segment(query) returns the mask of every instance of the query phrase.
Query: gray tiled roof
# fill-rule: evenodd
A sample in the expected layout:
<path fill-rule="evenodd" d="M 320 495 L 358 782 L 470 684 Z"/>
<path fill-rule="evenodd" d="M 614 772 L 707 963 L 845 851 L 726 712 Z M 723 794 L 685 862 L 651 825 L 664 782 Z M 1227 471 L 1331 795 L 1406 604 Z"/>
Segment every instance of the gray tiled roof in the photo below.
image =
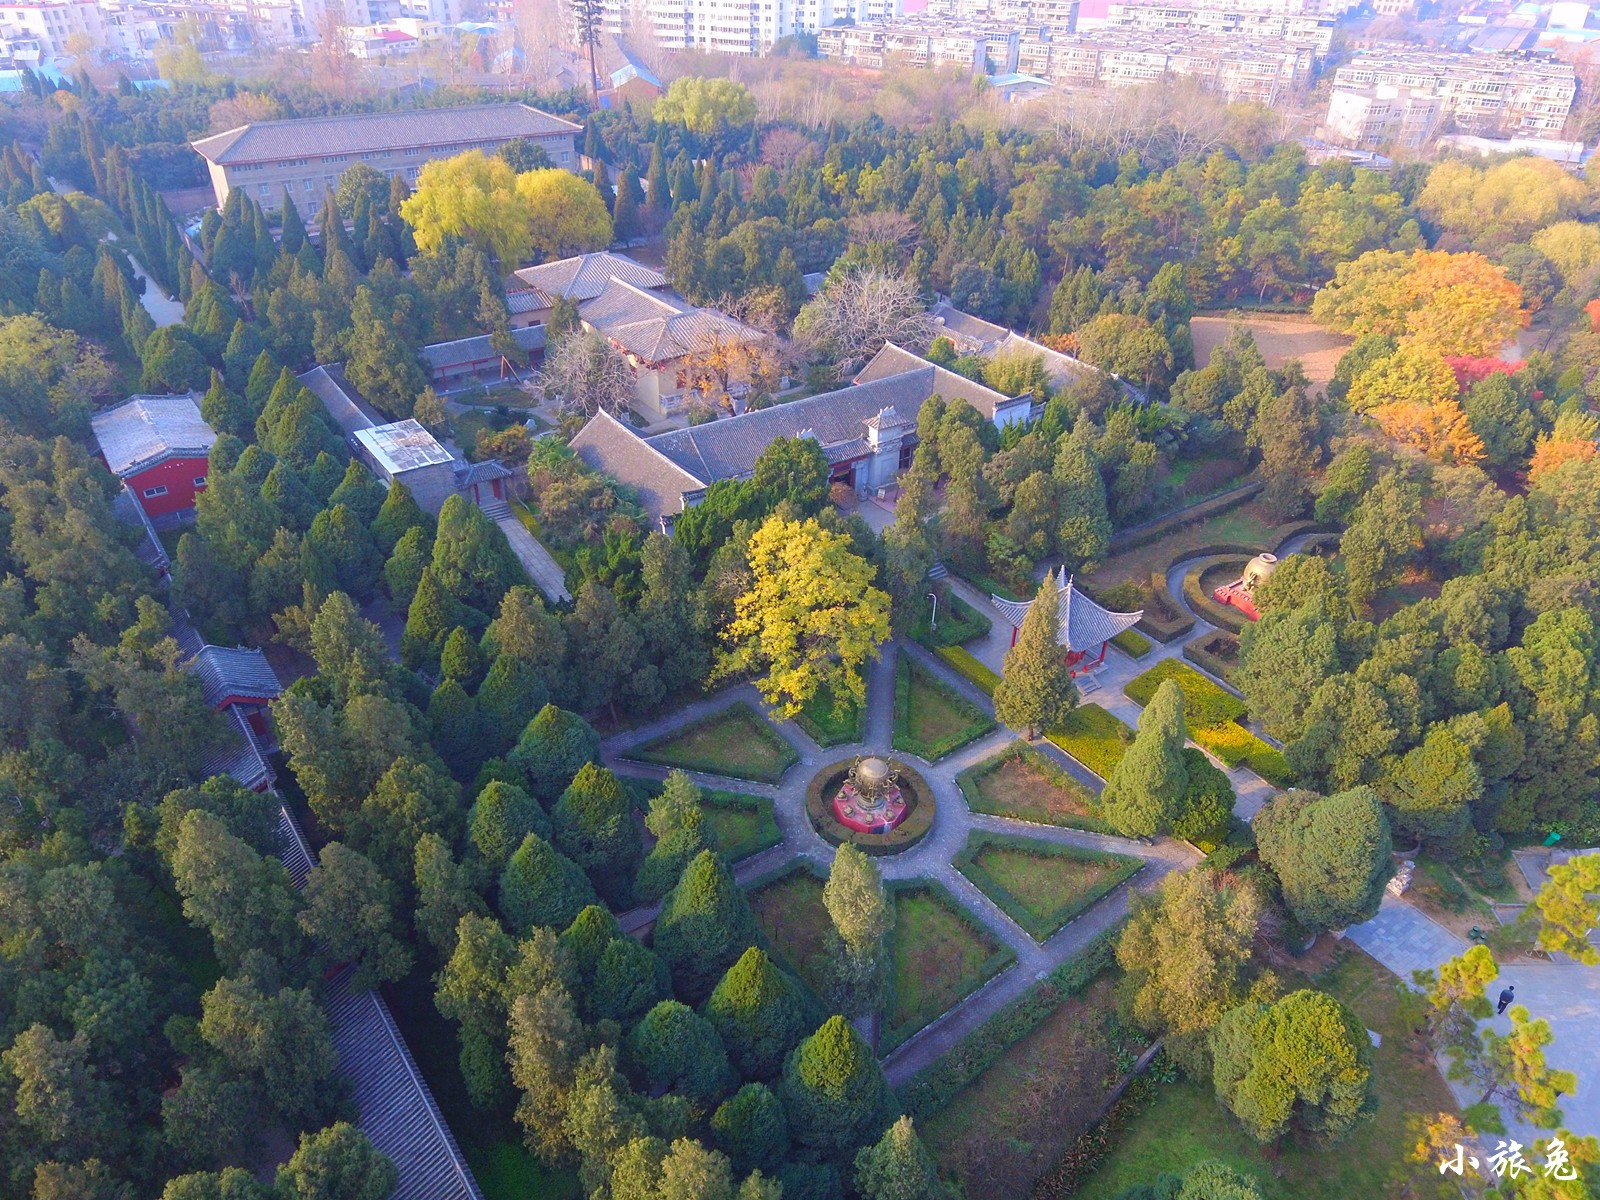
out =
<path fill-rule="evenodd" d="M 189 663 L 188 668 L 200 678 L 206 703 L 214 708 L 231 695 L 263 702 L 277 698 L 283 690 L 282 684 L 261 650 L 238 647 L 233 648 L 205 645 Z"/>
<path fill-rule="evenodd" d="M 332 1042 L 338 1055 L 338 1071 L 351 1081 L 358 1126 L 397 1167 L 398 1185 L 388 1200 L 482 1200 L 481 1192 L 380 994 L 372 990 L 352 990 L 348 967 L 330 979 L 323 997 Z M 279 807 L 280 858 L 297 887 L 304 887 L 313 865 L 311 853 L 287 809 Z"/>
<path fill-rule="evenodd" d="M 171 564 L 148 515 L 125 482 L 112 500 L 111 511 L 117 520 L 140 531 L 141 537 L 133 552 L 142 563 L 158 571 L 165 571 Z"/>
<path fill-rule="evenodd" d="M 558 134 L 576 134 L 582 127 L 521 103 L 483 105 L 305 118 L 251 123 L 192 143 L 193 148 L 206 159 L 217 164 L 268 162 L 291 158 L 370 153 L 414 147 L 435 147 L 491 141 L 498 142 L 517 137 L 546 137 Z"/>
<path fill-rule="evenodd" d="M 948 401 L 957 398 L 964 399 L 987 418 L 993 420 L 997 412 L 1019 403 L 1014 399 L 927 360 L 892 343 L 886 343 L 855 377 L 858 384 L 909 374 L 917 375 L 927 381 L 927 396 L 938 394 Z"/>
<path fill-rule="evenodd" d="M 570 446 L 588 466 L 632 487 L 637 493 L 641 505 L 658 526 L 663 516 L 671 516 L 683 511 L 683 494 L 703 490 L 707 484 L 656 449 L 608 413 L 603 411 L 596 414 L 571 441 Z"/>
<path fill-rule="evenodd" d="M 564 297 L 581 303 L 599 296 L 613 278 L 647 289 L 665 289 L 669 283 L 662 272 L 639 263 L 628 256 L 601 250 L 517 270 L 514 274 L 543 299 L 544 306 L 553 305 L 556 299 Z"/>
<path fill-rule="evenodd" d="M 1142 610 L 1130 613 L 1121 613 L 1108 610 L 1075 588 L 1074 580 L 1070 577 L 1059 591 L 1058 626 L 1057 642 L 1071 650 L 1085 651 L 1109 641 L 1113 637 L 1136 624 L 1143 614 Z M 1034 601 L 1011 601 L 992 596 L 993 605 L 1015 628 L 1020 628 L 1023 619 Z"/>
<path fill-rule="evenodd" d="M 914 422 L 923 402 L 933 395 L 931 365 L 929 370 L 899 374 L 702 425 L 660 434 L 648 439 L 648 444 L 694 475 L 709 481 L 749 476 L 759 455 L 779 436 L 793 437 L 810 430 L 825 451 L 863 439 L 867 421 L 891 406 L 900 420 Z"/>
<path fill-rule="evenodd" d="M 492 346 L 489 334 L 428 345 L 422 348 L 422 358 L 432 370 L 439 370 L 498 358 L 499 354 Z M 512 329 L 511 336 L 520 349 L 527 352 L 545 349 L 546 333 L 543 325 Z"/>
<path fill-rule="evenodd" d="M 340 364 L 318 366 L 297 377 L 299 382 L 316 396 L 347 438 L 362 429 L 369 429 L 385 423 L 386 419 L 376 412 L 345 379 Z"/>
<path fill-rule="evenodd" d="M 715 310 L 698 308 L 674 293 L 647 290 L 612 277 L 597 297 L 579 306 L 583 321 L 636 357 L 650 363 L 663 363 L 714 345 L 719 340 L 735 344 L 757 340 L 764 336 L 757 330 Z"/>
<path fill-rule="evenodd" d="M 247 789 L 257 790 L 272 784 L 273 775 L 243 714 L 235 708 L 229 708 L 224 714 L 227 731 L 222 741 L 202 759 L 201 772 L 204 779 L 226 774 Z"/>
<path fill-rule="evenodd" d="M 514 477 L 515 473 L 498 459 L 491 459 L 475 462 L 467 462 L 456 458 L 454 465 L 456 485 L 458 489 L 468 487 L 475 483 Z"/>
<path fill-rule="evenodd" d="M 91 421 L 96 440 L 110 470 L 123 478 L 135 474 L 172 457 L 206 458 L 217 436 L 202 417 L 197 402 L 191 394 L 175 395 L 136 395 L 113 407 L 94 414 Z"/>
<path fill-rule="evenodd" d="M 939 326 L 952 333 L 976 343 L 986 349 L 992 349 L 1011 334 L 1011 330 L 962 311 L 945 302 L 940 302 L 929 309 L 929 314 Z"/>

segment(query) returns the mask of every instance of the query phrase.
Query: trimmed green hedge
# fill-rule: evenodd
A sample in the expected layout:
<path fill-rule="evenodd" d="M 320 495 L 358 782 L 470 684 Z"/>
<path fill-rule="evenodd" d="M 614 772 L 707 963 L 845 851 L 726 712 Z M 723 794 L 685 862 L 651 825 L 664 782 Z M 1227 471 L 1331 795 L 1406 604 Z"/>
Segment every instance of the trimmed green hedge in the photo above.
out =
<path fill-rule="evenodd" d="M 847 707 L 842 714 L 835 715 L 832 693 L 821 689 L 794 718 L 795 722 L 818 746 L 824 748 L 864 741 L 866 729 L 866 711 L 864 705 L 852 708 Z"/>
<path fill-rule="evenodd" d="M 907 752 L 932 762 L 992 731 L 997 725 L 991 716 L 961 695 L 908 655 L 901 654 L 896 665 L 896 686 L 892 743 L 894 749 Z M 938 703 L 943 703 L 964 722 L 961 726 L 932 742 L 921 741 L 912 732 L 912 720 L 919 689 Z"/>
<path fill-rule="evenodd" d="M 879 1056 L 885 1056 L 940 1018 L 989 980 L 1015 962 L 1015 952 L 953 897 L 944 886 L 929 878 L 885 881 L 886 890 L 896 898 L 907 892 L 925 891 L 984 941 L 998 946 L 975 970 L 972 984 L 951 1007 L 922 1020 L 910 1021 L 900 1026 L 890 1026 L 888 1019 L 895 1001 L 893 995 L 888 997 L 878 1047 Z M 901 924 L 898 919 L 886 942 L 886 954 L 892 980 L 894 975 L 895 943 L 901 932 Z"/>
<path fill-rule="evenodd" d="M 1217 603 L 1200 584 L 1200 578 L 1205 572 L 1218 565 L 1238 560 L 1238 553 L 1211 554 L 1198 560 L 1184 576 L 1182 587 L 1185 601 L 1204 619 L 1215 625 L 1238 634 L 1249 620 L 1244 613 L 1230 605 Z M 1250 560 L 1246 559 L 1239 564 L 1241 573 L 1244 565 Z"/>
<path fill-rule="evenodd" d="M 1244 504 L 1263 490 L 1264 483 L 1257 481 L 1214 496 L 1147 523 L 1113 535 L 1110 541 L 1109 555 L 1150 544 L 1175 530 L 1210 518 Z"/>
<path fill-rule="evenodd" d="M 938 656 L 961 675 L 991 697 L 1000 680 L 1000 676 L 970 653 L 961 647 L 939 647 L 934 651 Z"/>
<path fill-rule="evenodd" d="M 1220 631 L 1205 639 L 1205 646 L 1199 639 L 1185 644 L 1182 649 L 1183 656 L 1187 659 L 1208 672 L 1231 683 L 1233 674 L 1238 670 L 1239 664 L 1236 657 L 1231 661 L 1209 650 L 1210 645 L 1222 639 L 1227 639 L 1237 647 L 1238 640 L 1236 636 L 1225 631 Z"/>
<path fill-rule="evenodd" d="M 1152 643 L 1134 628 L 1120 631 L 1111 639 L 1111 643 L 1128 656 L 1136 660 L 1141 658 L 1151 650 Z"/>
<path fill-rule="evenodd" d="M 637 761 L 730 777 L 750 779 L 760 782 L 777 783 L 788 769 L 800 761 L 800 755 L 750 704 L 740 701 L 625 752 L 625 757 Z M 699 752 L 677 745 L 691 734 L 704 732 L 722 724 L 730 725 L 729 733 L 719 742 L 735 752 L 743 739 L 754 739 L 765 749 L 768 762 L 731 765 L 716 753 Z"/>
<path fill-rule="evenodd" d="M 756 818 L 756 830 L 741 840 L 729 842 L 718 833 L 719 851 L 730 864 L 778 844 L 783 840 L 775 818 L 773 801 L 769 798 L 725 790 L 701 787 L 701 806 L 703 810 L 714 810 Z M 662 781 L 626 777 L 623 781 L 638 810 L 647 811 L 650 799 L 660 794 L 664 786 Z M 707 812 L 708 823 L 715 828 L 717 820 L 713 812 Z"/>
<path fill-rule="evenodd" d="M 1028 838 L 980 832 L 972 833 L 963 848 L 951 863 L 1037 942 L 1043 943 L 1068 923 L 1140 870 L 1144 864 L 1140 859 Z M 1070 859 L 1115 867 L 1114 871 L 1086 891 L 1063 899 L 1059 905 L 1047 913 L 1038 913 L 979 864 L 977 860 L 984 847 L 994 847 L 1042 858 Z"/>
<path fill-rule="evenodd" d="M 926 1121 L 950 1103 L 961 1091 L 996 1063 L 1011 1047 L 1038 1027 L 1066 998 L 1081 991 L 1114 966 L 1114 945 L 1119 930 L 1113 929 L 1099 936 L 1075 957 L 1062 964 L 972 1032 L 896 1091 L 904 1109 L 918 1122 Z"/>
<path fill-rule="evenodd" d="M 1142 586 L 1131 578 L 1109 588 L 1084 591 L 1103 606 L 1113 611 L 1129 612 L 1138 610 L 1144 613 L 1134 628 L 1162 643 L 1167 643 L 1190 632 L 1195 624 L 1195 618 L 1172 598 L 1166 589 L 1164 574 L 1152 573 L 1148 586 Z"/>
<path fill-rule="evenodd" d="M 1025 759 L 1031 768 L 1045 775 L 1052 785 L 1081 799 L 1086 807 L 1093 807 L 1096 799 L 1084 786 L 1045 755 L 1024 741 L 1018 740 L 1000 752 L 964 770 L 957 775 L 956 782 L 972 811 L 1036 823 L 1083 829 L 1093 832 L 1108 833 L 1114 832 L 1107 824 L 1092 816 L 1071 817 L 1026 810 L 1029 815 L 1020 815 L 1019 810 L 993 805 L 984 798 L 981 788 L 982 780 L 1013 759 Z"/>
<path fill-rule="evenodd" d="M 1148 706 L 1161 683 L 1170 680 L 1176 682 L 1183 694 L 1187 721 L 1192 730 L 1238 720 L 1246 714 L 1246 706 L 1242 700 L 1182 662 L 1168 657 L 1131 680 L 1123 689 L 1126 696 L 1142 707 Z"/>
<path fill-rule="evenodd" d="M 1073 709 L 1060 729 L 1046 731 L 1046 738 L 1095 774 L 1107 780 L 1133 739 L 1134 731 L 1113 714 L 1097 705 L 1083 704 Z"/>
<path fill-rule="evenodd" d="M 943 647 L 960 645 L 987 635 L 993 626 L 989 618 L 963 601 L 960 597 L 951 592 L 941 604 L 937 630 L 930 629 L 931 608 L 910 630 L 910 637 L 933 651 Z"/>

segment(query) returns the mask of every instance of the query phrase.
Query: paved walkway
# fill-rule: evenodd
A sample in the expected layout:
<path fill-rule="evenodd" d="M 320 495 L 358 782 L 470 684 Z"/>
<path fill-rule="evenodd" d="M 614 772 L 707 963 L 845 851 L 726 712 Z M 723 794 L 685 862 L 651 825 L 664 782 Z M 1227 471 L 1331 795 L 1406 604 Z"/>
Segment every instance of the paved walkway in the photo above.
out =
<path fill-rule="evenodd" d="M 530 578 L 548 600 L 554 603 L 564 603 L 573 599 L 565 584 L 565 573 L 549 552 L 529 531 L 513 513 L 496 519 L 496 523 L 504 533 L 511 548 Z"/>
<path fill-rule="evenodd" d="M 955 780 L 958 773 L 1004 749 L 1016 736 L 1002 727 L 932 764 L 898 750 L 893 756 L 911 764 L 928 784 L 937 808 L 931 832 L 911 850 L 876 860 L 885 880 L 929 879 L 942 885 L 993 937 L 1013 950 L 1017 962 L 899 1047 L 884 1063 L 891 1084 L 905 1082 L 1052 970 L 1082 951 L 1099 934 L 1115 926 L 1126 913 L 1128 887 L 1150 890 L 1170 871 L 1191 866 L 1199 857 L 1189 845 L 1168 840 L 1152 845 L 1121 838 L 971 813 Z M 1039 944 L 951 864 L 974 829 L 1141 858 L 1146 865 L 1128 883 L 1096 903 L 1046 942 Z M 688 772 L 697 783 L 771 798 L 783 842 L 735 865 L 735 878 L 746 886 L 797 859 L 807 859 L 825 871 L 835 851 L 813 828 L 804 808 L 808 782 L 824 767 L 869 752 L 885 753 L 892 743 L 896 656 L 907 652 L 966 698 L 992 712 L 988 698 L 920 646 L 890 643 L 869 673 L 867 730 L 863 743 L 820 748 L 792 721 L 772 722 L 801 758 L 776 786 L 698 772 Z M 618 734 L 603 743 L 603 759 L 619 774 L 660 779 L 666 769 L 628 760 L 627 751 L 742 700 L 761 710 L 765 708 L 754 686 L 741 684 L 656 721 Z M 629 933 L 643 933 L 659 915 L 659 905 L 646 905 L 621 915 L 619 921 Z M 1065 756 L 1059 758 L 1096 791 L 1100 781 Z"/>
<path fill-rule="evenodd" d="M 1548 1019 L 1554 1036 L 1546 1056 L 1552 1067 L 1574 1070 L 1578 1076 L 1578 1092 L 1561 1102 L 1566 1127 L 1581 1135 L 1600 1135 L 1600 1074 L 1594 1067 L 1600 1060 L 1600 971 L 1568 961 L 1505 964 L 1488 994 L 1493 998 L 1506 983 L 1516 985 L 1516 1002 L 1525 1005 L 1533 1017 Z M 1405 901 L 1386 895 L 1376 918 L 1348 929 L 1345 935 L 1407 983 L 1416 969 L 1436 970 L 1440 964 L 1467 951 L 1468 943 Z M 1526 1146 L 1549 1134 L 1508 1118 L 1511 1135 Z M 1480 1093 L 1473 1088 L 1450 1084 L 1462 1106 L 1478 1101 Z M 1483 1023 L 1503 1033 L 1510 1028 L 1509 1017 L 1496 1016 Z"/>

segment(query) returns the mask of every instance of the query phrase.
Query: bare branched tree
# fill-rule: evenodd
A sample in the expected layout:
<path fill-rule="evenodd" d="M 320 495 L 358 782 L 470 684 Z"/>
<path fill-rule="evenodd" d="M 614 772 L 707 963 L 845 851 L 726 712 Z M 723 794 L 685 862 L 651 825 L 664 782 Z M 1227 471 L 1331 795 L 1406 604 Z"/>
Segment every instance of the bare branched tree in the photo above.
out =
<path fill-rule="evenodd" d="M 635 395 L 635 378 L 632 370 L 620 352 L 599 334 L 579 331 L 561 338 L 549 352 L 545 365 L 537 376 L 536 389 L 542 396 L 558 403 L 565 412 L 588 418 L 603 410 L 618 416 L 629 407 Z"/>
<path fill-rule="evenodd" d="M 795 334 L 816 356 L 833 361 L 835 374 L 841 379 L 848 378 L 889 340 L 921 353 L 931 341 L 936 327 L 928 313 L 915 280 L 907 275 L 890 273 L 871 268 L 857 268 L 829 281 L 822 291 L 802 308 L 795 322 Z"/>

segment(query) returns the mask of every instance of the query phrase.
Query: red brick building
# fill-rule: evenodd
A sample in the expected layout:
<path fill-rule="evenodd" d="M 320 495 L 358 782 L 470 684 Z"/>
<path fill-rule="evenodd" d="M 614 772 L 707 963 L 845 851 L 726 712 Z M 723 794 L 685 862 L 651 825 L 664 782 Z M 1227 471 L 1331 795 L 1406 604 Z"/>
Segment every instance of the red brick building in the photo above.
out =
<path fill-rule="evenodd" d="M 91 421 L 101 457 L 110 471 L 123 480 L 144 511 L 152 518 L 193 508 L 196 493 L 205 487 L 209 452 L 217 436 L 205 422 L 193 395 L 140 395 L 94 415 Z"/>

